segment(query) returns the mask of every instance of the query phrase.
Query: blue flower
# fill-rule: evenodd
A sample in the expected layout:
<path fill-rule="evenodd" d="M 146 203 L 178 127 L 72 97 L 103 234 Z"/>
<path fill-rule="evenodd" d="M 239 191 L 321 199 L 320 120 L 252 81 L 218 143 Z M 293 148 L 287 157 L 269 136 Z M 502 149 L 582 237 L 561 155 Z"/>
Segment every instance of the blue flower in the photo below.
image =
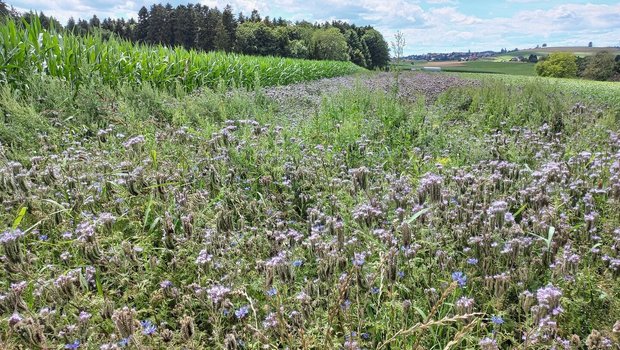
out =
<path fill-rule="evenodd" d="M 277 289 L 274 287 L 270 288 L 272 289 L 267 290 L 266 294 L 271 297 L 275 296 L 277 293 Z"/>
<path fill-rule="evenodd" d="M 303 261 L 301 260 L 297 260 L 293 261 L 292 265 L 295 267 L 300 267 L 303 263 Z"/>
<path fill-rule="evenodd" d="M 403 271 L 398 271 L 397 275 L 398 275 L 399 278 L 404 278 L 405 274 Z"/>
<path fill-rule="evenodd" d="M 369 340 L 370 338 L 370 334 L 368 333 L 361 333 L 361 338 L 365 340 Z"/>
<path fill-rule="evenodd" d="M 126 337 L 128 338 L 124 338 L 119 341 L 118 344 L 120 347 L 124 347 L 128 345 L 130 340 L 130 337 Z"/>
<path fill-rule="evenodd" d="M 146 321 L 141 321 L 141 325 L 143 329 L 142 328 L 142 333 L 145 335 L 152 335 L 157 329 L 157 327 L 149 320 L 144 320 Z"/>
<path fill-rule="evenodd" d="M 503 320 L 501 316 L 493 315 L 492 314 L 491 320 L 493 324 L 499 325 L 504 324 L 505 321 Z"/>
<path fill-rule="evenodd" d="M 458 271 L 452 273 L 452 280 L 457 282 L 460 288 L 461 287 L 465 287 L 467 280 L 467 278 L 463 272 Z"/>
<path fill-rule="evenodd" d="M 235 311 L 235 316 L 239 319 L 241 319 L 247 316 L 249 312 L 249 307 L 246 305 L 241 307 Z"/>
<path fill-rule="evenodd" d="M 64 348 L 67 349 L 78 349 L 80 346 L 81 341 L 76 339 L 73 343 L 67 344 L 66 344 Z"/>
<path fill-rule="evenodd" d="M 472 265 L 476 265 L 478 263 L 478 259 L 474 258 L 469 258 L 466 260 L 467 264 Z"/>
<path fill-rule="evenodd" d="M 372 295 L 373 294 L 378 294 L 379 292 L 379 288 L 375 286 L 373 286 L 370 291 Z"/>

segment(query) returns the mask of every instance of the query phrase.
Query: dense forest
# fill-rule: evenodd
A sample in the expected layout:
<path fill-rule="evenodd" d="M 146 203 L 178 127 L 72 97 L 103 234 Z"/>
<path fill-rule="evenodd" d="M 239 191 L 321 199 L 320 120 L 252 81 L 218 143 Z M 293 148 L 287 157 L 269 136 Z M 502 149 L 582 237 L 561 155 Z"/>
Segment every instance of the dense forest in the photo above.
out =
<path fill-rule="evenodd" d="M 350 61 L 358 65 L 371 69 L 380 69 L 386 67 L 389 61 L 389 47 L 382 34 L 370 26 L 361 27 L 341 21 L 314 23 L 303 21 L 293 22 L 278 18 L 262 17 L 256 9 L 248 16 L 241 13 L 235 14 L 231 6 L 227 5 L 223 10 L 198 4 L 178 5 L 176 8 L 169 4 L 154 4 L 149 9 L 142 7 L 139 11 L 137 20 L 133 18 L 127 19 L 99 18 L 96 14 L 89 19 L 78 19 L 70 18 L 64 26 L 55 19 L 38 12 L 44 28 L 52 26 L 79 34 L 96 33 L 106 36 L 114 35 L 135 42 L 149 44 L 160 44 L 206 51 L 223 51 L 254 55 L 273 56 L 327 60 Z M 0 0 L 0 12 L 28 20 L 36 13 L 17 13 Z"/>

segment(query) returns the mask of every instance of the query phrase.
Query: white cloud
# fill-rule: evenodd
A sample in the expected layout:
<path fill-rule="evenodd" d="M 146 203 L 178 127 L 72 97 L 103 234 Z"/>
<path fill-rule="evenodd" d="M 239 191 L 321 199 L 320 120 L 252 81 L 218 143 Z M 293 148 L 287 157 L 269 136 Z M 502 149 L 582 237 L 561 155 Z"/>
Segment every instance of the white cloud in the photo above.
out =
<path fill-rule="evenodd" d="M 95 1 L 73 0 L 48 0 L 43 3 L 38 0 L 22 0 L 16 3 L 15 7 L 18 11 L 25 12 L 32 10 L 39 12 L 43 12 L 47 15 L 52 15 L 64 24 L 70 17 L 87 19 L 96 14 L 100 18 L 110 17 L 114 18 L 121 17 L 137 17 L 137 13 L 138 7 L 134 1 L 122 0 L 111 0 L 107 1 L 103 0 Z"/>
<path fill-rule="evenodd" d="M 435 4 L 449 4 L 453 5 L 458 4 L 458 1 L 454 0 L 426 0 L 425 2 L 428 4 L 434 5 Z"/>
<path fill-rule="evenodd" d="M 599 45 L 619 45 L 620 19 L 620 4 L 567 3 L 554 6 L 546 2 L 544 10 L 532 0 L 506 0 L 502 3 L 509 8 L 531 8 L 535 5 L 540 9 L 515 11 L 511 15 L 496 16 L 478 11 L 478 16 L 464 11 L 470 3 L 456 0 L 326 0 L 319 2 L 302 0 L 196 0 L 205 5 L 223 7 L 230 2 L 236 13 L 241 11 L 247 15 L 254 9 L 260 10 L 261 16 L 282 17 L 286 19 L 316 21 L 344 20 L 359 25 L 372 25 L 383 33 L 386 40 L 391 41 L 395 32 L 400 30 L 404 33 L 408 44 L 405 53 L 434 51 L 495 49 L 534 46 L 545 41 L 550 45 L 560 45 L 583 44 L 591 41 Z M 65 23 L 70 16 L 88 18 L 96 13 L 100 17 L 136 17 L 139 6 L 159 0 L 46 0 L 11 0 L 20 9 L 35 9 L 55 16 Z M 173 4 L 184 3 L 191 0 L 167 0 Z M 502 13 L 498 7 L 488 10 L 498 13 Z M 533 3 L 522 5 L 518 3 Z"/>
<path fill-rule="evenodd" d="M 270 9 L 268 1 L 256 0 L 230 0 L 226 1 L 216 0 L 201 0 L 197 2 L 210 7 L 217 7 L 223 9 L 229 3 L 235 12 L 243 12 L 248 14 L 252 12 L 254 9 L 258 10 L 261 14 L 265 15 Z M 275 1 L 275 3 L 279 3 L 281 1 Z"/>

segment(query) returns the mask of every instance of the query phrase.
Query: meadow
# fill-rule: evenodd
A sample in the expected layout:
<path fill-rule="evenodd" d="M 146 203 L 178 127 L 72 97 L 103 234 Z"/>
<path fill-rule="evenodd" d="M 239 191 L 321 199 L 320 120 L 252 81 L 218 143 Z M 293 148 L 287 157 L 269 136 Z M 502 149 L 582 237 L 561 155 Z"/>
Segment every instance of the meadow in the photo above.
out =
<path fill-rule="evenodd" d="M 389 68 L 393 71 L 397 70 L 402 71 L 420 70 L 424 67 L 441 67 L 441 71 L 450 72 L 475 73 L 500 74 L 504 74 L 514 76 L 536 76 L 535 65 L 531 63 L 509 62 L 490 60 L 467 61 L 415 61 L 404 61 L 398 64 L 394 63 Z"/>
<path fill-rule="evenodd" d="M 442 67 L 442 71 L 455 72 L 485 73 L 498 74 L 516 75 L 523 76 L 536 76 L 535 64 L 531 63 L 511 62 L 500 62 L 481 60 L 461 63 L 463 65 L 451 65 Z"/>
<path fill-rule="evenodd" d="M 572 47 L 550 47 L 518 50 L 505 53 L 496 57 L 497 61 L 509 61 L 513 57 L 522 56 L 527 57 L 532 54 L 539 56 L 547 56 L 552 53 L 557 52 L 569 52 L 579 57 L 585 57 L 592 56 L 601 51 L 607 51 L 615 55 L 620 55 L 620 48 L 616 47 L 583 47 L 576 46 Z"/>
<path fill-rule="evenodd" d="M 64 37 L 65 42 L 79 42 L 79 81 L 36 68 L 53 49 L 33 50 L 34 41 L 14 45 L 25 62 L 5 64 L 0 69 L 6 82 L 0 88 L 0 253 L 0 349 L 201 349 L 617 349 L 620 343 L 620 107 L 618 84 L 517 76 L 461 73 L 442 74 L 361 72 L 352 77 L 268 88 L 266 76 L 247 84 L 176 79 L 146 80 L 106 79 L 106 71 L 93 68 L 79 38 Z M 167 67 L 153 52 L 173 52 L 163 48 L 136 47 L 149 67 Z M 97 43 L 102 52 L 120 52 L 121 43 Z M 110 56 L 100 55 L 100 67 L 113 65 Z M 320 62 L 343 74 L 338 63 Z M 311 61 L 294 62 L 303 67 L 319 64 Z M 232 77 L 245 68 L 233 65 Z M 301 75 L 292 82 L 317 78 Z M 275 77 L 277 69 L 262 61 Z M 276 79 L 270 86 L 291 82 Z"/>

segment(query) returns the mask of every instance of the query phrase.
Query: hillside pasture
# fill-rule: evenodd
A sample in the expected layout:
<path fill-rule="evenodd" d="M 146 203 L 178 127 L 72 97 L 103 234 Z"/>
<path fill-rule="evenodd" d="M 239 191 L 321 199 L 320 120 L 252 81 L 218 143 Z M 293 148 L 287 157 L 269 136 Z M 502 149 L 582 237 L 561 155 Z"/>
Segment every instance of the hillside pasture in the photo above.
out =
<path fill-rule="evenodd" d="M 601 51 L 608 51 L 615 55 L 620 55 L 620 48 L 616 47 L 548 47 L 542 48 L 526 49 L 504 53 L 495 57 L 496 61 L 509 61 L 511 58 L 520 56 L 527 57 L 532 54 L 539 56 L 546 56 L 555 52 L 569 52 L 581 57 L 585 57 L 592 56 Z"/>
<path fill-rule="evenodd" d="M 456 61 L 434 62 L 430 62 L 421 66 L 436 67 L 441 67 L 443 71 L 454 72 L 488 73 L 495 74 L 505 74 L 531 76 L 536 75 L 535 69 L 535 65 L 531 63 L 503 62 L 498 62 L 483 60 L 478 61 L 470 61 L 464 62 Z"/>

